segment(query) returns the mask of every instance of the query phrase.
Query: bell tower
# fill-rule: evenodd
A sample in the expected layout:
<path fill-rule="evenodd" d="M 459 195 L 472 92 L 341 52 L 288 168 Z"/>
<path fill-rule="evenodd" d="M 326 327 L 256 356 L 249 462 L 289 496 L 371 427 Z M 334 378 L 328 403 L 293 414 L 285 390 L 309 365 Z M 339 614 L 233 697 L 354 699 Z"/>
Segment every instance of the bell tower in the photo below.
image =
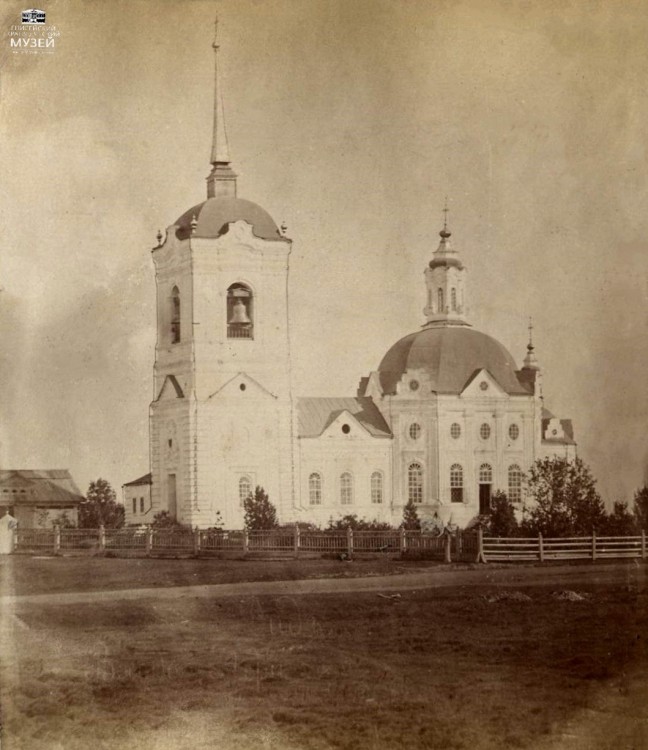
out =
<path fill-rule="evenodd" d="M 215 100 L 210 173 L 207 179 L 207 199 L 184 212 L 159 238 L 152 254 L 156 272 L 158 335 L 154 373 L 154 399 L 150 408 L 150 432 L 153 512 L 166 510 L 184 524 L 205 528 L 222 521 L 229 528 L 242 528 L 243 518 L 242 500 L 258 485 L 266 489 L 281 518 L 287 517 L 294 504 L 293 415 L 291 387 L 287 289 L 291 241 L 280 231 L 271 216 L 256 203 L 237 197 L 236 175 L 231 166 L 224 119 L 218 63 L 219 44 L 215 38 Z"/>
<path fill-rule="evenodd" d="M 423 311 L 427 320 L 426 325 L 471 325 L 465 320 L 466 302 L 466 269 L 450 241 L 451 233 L 448 229 L 447 220 L 448 209 L 446 200 L 446 205 L 444 209 L 444 225 L 439 234 L 441 239 L 438 247 L 425 271 L 425 277 L 427 292 L 427 304 Z"/>

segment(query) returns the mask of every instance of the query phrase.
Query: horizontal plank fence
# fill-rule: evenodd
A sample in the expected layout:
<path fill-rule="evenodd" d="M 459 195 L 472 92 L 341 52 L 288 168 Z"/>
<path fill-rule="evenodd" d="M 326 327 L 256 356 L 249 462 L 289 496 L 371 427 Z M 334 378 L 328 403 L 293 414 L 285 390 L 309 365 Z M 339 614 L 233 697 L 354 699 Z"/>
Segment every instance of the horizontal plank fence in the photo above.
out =
<path fill-rule="evenodd" d="M 510 562 L 592 560 L 631 558 L 646 558 L 646 535 L 632 536 L 601 536 L 556 538 L 530 537 L 503 538 L 486 536 L 481 530 L 438 534 L 406 530 L 355 531 L 350 529 L 323 531 L 301 529 L 296 526 L 264 531 L 130 528 L 116 529 L 47 529 L 19 528 L 15 531 L 14 552 L 29 554 L 63 554 L 83 551 L 118 556 L 191 557 L 255 556 L 262 557 L 337 556 L 347 558 L 359 555 L 381 555 L 413 559 L 430 559 L 448 562 Z"/>

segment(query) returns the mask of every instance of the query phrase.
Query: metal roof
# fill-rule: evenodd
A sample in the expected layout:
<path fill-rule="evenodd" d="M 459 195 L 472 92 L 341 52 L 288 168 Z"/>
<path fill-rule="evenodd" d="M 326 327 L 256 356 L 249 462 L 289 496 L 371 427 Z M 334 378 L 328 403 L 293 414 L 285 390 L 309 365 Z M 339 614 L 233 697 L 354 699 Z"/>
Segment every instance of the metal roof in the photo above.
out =
<path fill-rule="evenodd" d="M 82 495 L 71 476 L 68 470 L 0 470 L 0 501 L 10 500 L 10 504 L 20 503 L 42 506 L 77 505 L 84 500 Z"/>
<path fill-rule="evenodd" d="M 391 437 L 391 431 L 382 415 L 370 397 L 311 397 L 298 399 L 299 437 L 317 437 L 344 411 L 351 413 L 367 430 L 373 437 Z"/>
<path fill-rule="evenodd" d="M 152 473 L 147 474 L 142 476 L 137 479 L 124 484 L 123 487 L 143 485 L 152 485 Z"/>
<path fill-rule="evenodd" d="M 239 220 L 243 220 L 252 226 L 253 235 L 262 239 L 287 241 L 281 234 L 276 224 L 270 215 L 258 205 L 248 200 L 230 197 L 213 197 L 191 208 L 187 211 L 174 222 L 178 239 L 185 239 L 191 236 L 201 238 L 216 238 L 226 233 L 228 224 Z M 191 224 L 195 217 L 196 223 L 193 234 Z"/>

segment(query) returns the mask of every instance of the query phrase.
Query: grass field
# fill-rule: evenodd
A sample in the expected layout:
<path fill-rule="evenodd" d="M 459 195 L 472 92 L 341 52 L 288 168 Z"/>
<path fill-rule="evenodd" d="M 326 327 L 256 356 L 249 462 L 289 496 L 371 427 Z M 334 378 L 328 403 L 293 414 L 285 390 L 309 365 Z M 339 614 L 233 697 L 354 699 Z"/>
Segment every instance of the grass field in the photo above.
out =
<path fill-rule="evenodd" d="M 484 569 L 484 585 L 401 591 L 399 596 L 368 593 L 285 596 L 182 597 L 74 605 L 19 603 L 3 617 L 4 750 L 169 749 L 318 748 L 397 748 L 538 748 L 550 745 L 563 749 L 561 736 L 575 719 L 609 705 L 605 696 L 629 693 L 634 673 L 646 666 L 648 595 L 641 576 L 628 585 L 582 584 L 578 601 L 557 599 L 555 587 L 497 588 L 489 583 Z M 26 577 L 54 577 L 49 560 L 14 560 L 13 580 L 24 578 L 20 592 L 31 593 L 43 586 L 25 584 Z M 642 749 L 648 746 L 648 732 L 624 721 L 626 739 L 610 738 L 606 747 Z M 73 580 L 87 578 L 87 560 L 61 561 L 59 590 L 74 590 Z M 184 583 L 192 567 L 161 561 L 166 579 Z M 133 586 L 133 574 L 123 582 L 114 567 L 112 589 Z"/>

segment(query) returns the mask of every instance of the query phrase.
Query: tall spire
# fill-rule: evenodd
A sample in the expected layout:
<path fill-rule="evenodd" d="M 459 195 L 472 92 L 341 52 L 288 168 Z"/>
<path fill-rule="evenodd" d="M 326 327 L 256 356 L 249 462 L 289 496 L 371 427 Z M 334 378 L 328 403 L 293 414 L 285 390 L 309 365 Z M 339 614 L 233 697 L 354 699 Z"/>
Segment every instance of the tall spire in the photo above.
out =
<path fill-rule="evenodd" d="M 219 46 L 218 37 L 218 19 L 216 17 L 214 39 L 212 46 L 214 53 L 214 65 L 215 73 L 213 127 L 211 158 L 212 171 L 207 179 L 207 198 L 218 197 L 236 197 L 236 175 L 231 168 L 224 116 L 224 110 L 219 76 L 218 59 Z"/>
<path fill-rule="evenodd" d="M 523 366 L 526 369 L 535 370 L 539 370 L 540 368 L 535 355 L 532 338 L 533 326 L 531 317 L 530 316 L 528 325 L 529 337 L 529 342 L 527 346 L 527 354 L 524 359 Z"/>

